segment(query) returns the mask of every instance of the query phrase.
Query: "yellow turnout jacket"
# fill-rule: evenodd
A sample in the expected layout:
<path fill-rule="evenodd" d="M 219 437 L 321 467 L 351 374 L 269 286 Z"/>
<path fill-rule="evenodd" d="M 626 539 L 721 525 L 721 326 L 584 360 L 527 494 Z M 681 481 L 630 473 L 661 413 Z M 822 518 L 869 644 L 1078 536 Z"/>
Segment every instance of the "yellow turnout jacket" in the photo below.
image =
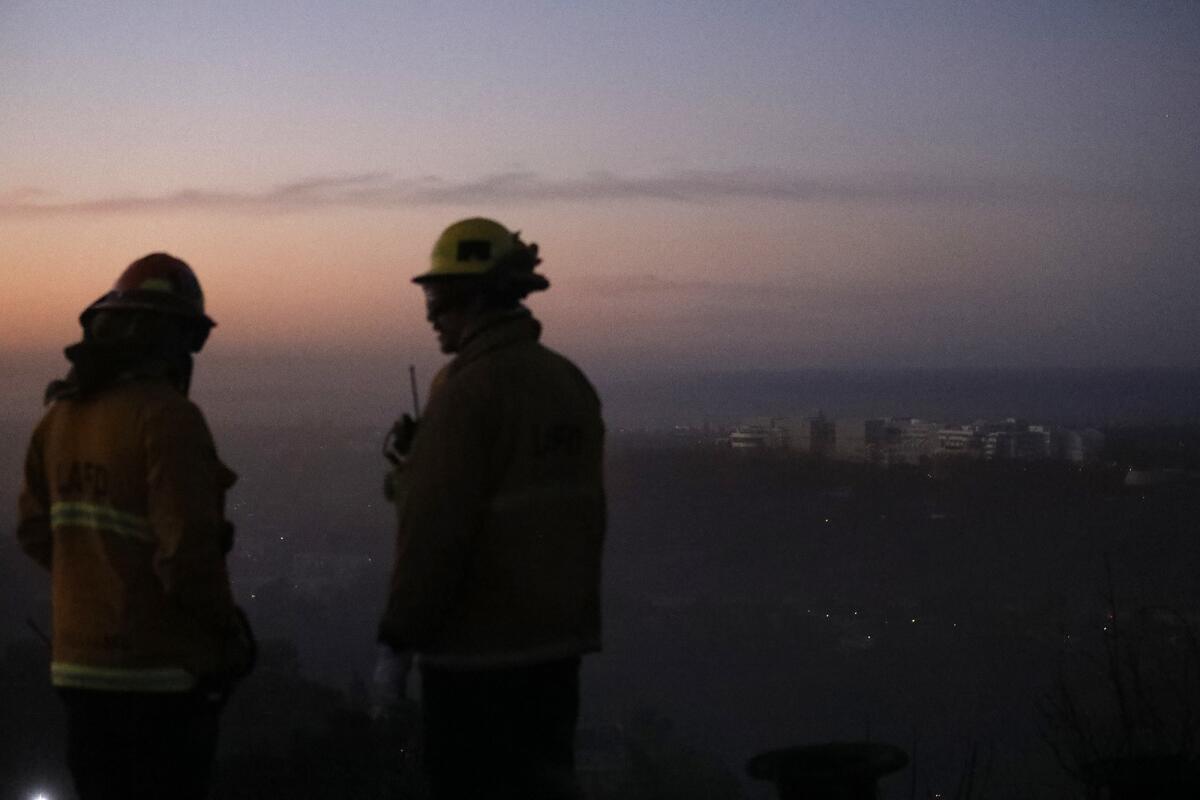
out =
<path fill-rule="evenodd" d="M 494 315 L 469 332 L 459 353 L 437 376 L 407 464 L 397 478 L 398 539 L 390 596 L 380 628 L 380 639 L 398 649 L 420 651 L 424 663 L 451 668 L 482 668 L 536 663 L 600 649 L 600 570 L 606 511 L 602 477 L 603 427 L 598 396 L 577 366 L 539 343 L 540 325 L 525 311 Z"/>
<path fill-rule="evenodd" d="M 117 691 L 160 692 L 188 691 L 201 676 L 219 675 L 243 663 L 249 656 L 238 626 L 224 556 L 230 530 L 223 515 L 224 495 L 237 477 L 218 460 L 213 440 L 199 409 L 165 379 L 136 379 L 117 383 L 86 397 L 54 400 L 34 432 L 27 454 L 19 506 L 18 538 L 24 551 L 51 572 L 53 628 L 52 680 L 55 686 Z"/>

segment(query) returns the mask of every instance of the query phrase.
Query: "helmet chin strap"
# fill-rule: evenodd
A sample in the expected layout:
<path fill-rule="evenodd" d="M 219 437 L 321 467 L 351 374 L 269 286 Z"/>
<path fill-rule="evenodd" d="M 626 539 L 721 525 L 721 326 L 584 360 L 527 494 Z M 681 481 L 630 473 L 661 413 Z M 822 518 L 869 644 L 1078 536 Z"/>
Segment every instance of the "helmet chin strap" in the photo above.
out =
<path fill-rule="evenodd" d="M 168 378 L 183 395 L 188 396 L 190 391 L 190 386 L 193 373 L 194 361 L 190 353 L 179 355 L 169 367 Z"/>

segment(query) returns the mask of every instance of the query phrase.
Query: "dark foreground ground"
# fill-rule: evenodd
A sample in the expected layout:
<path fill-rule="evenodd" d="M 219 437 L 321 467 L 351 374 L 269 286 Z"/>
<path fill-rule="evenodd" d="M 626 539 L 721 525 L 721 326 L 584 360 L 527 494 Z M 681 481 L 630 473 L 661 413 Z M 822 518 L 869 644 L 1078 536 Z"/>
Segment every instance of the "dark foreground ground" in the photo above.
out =
<path fill-rule="evenodd" d="M 1121 487 L 1121 470 L 1058 465 L 921 467 L 884 471 L 763 454 L 748 458 L 726 451 L 628 446 L 617 440 L 609 459 L 611 522 L 606 565 L 606 650 L 586 662 L 580 761 L 592 797 L 767 797 L 766 788 L 742 778 L 744 760 L 763 749 L 815 741 L 870 739 L 898 744 L 914 756 L 913 766 L 887 781 L 887 798 L 954 796 L 964 776 L 973 780 L 973 798 L 1070 798 L 1077 791 L 1047 745 L 1046 701 L 1060 676 L 1084 695 L 1103 672 L 1087 656 L 1150 618 L 1181 632 L 1200 605 L 1199 489 L 1187 483 L 1134 492 Z M 378 492 L 379 466 L 374 432 L 315 430 L 217 431 L 225 458 L 243 475 L 232 508 L 239 530 L 234 587 L 264 641 L 261 668 L 242 688 L 227 711 L 218 796 L 381 797 L 400 789 L 419 797 L 419 786 L 401 751 L 410 719 L 373 724 L 364 714 L 375 627 L 390 555 L 390 518 Z M 0 541 L 1 638 L 7 645 L 0 671 L 4 745 L 0 752 L 0 797 L 68 797 L 58 755 L 62 716 L 45 683 L 46 655 L 24 618 L 47 619 L 45 582 L 13 549 L 9 522 Z M 12 520 L 14 489 L 0 491 L 0 519 Z M 1118 616 L 1109 618 L 1107 562 L 1116 594 Z M 1176 635 L 1168 660 L 1185 658 L 1187 645 Z"/>

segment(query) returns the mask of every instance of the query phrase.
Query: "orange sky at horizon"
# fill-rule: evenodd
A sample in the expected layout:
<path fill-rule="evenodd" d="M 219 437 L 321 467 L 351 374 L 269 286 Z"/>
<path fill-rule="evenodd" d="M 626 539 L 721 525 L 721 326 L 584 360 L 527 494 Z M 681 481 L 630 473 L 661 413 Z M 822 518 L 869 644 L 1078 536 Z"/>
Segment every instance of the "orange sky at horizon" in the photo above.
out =
<path fill-rule="evenodd" d="M 971 362 L 972 354 L 1004 360 L 974 345 L 956 349 L 934 339 L 936 330 L 961 339 L 998 336 L 1015 326 L 1035 331 L 1054 315 L 1071 313 L 1082 333 L 1097 323 L 1088 306 L 1070 312 L 1072 277 L 1048 268 L 1064 257 L 1089 257 L 1091 290 L 1122 287 L 1121 265 L 1133 256 L 1125 240 L 1150 223 L 1128 207 L 1096 208 L 1078 218 L 1020 207 L 950 208 L 940 204 L 791 203 L 761 200 L 674 204 L 647 200 L 589 206 L 516 204 L 500 213 L 455 207 L 291 209 L 258 213 L 224 210 L 61 214 L 0 219 L 6 296 L 0 320 L 0 351 L 54 351 L 78 336 L 77 313 L 109 287 L 126 263 L 150 251 L 166 250 L 192 263 L 205 287 L 210 314 L 220 323 L 212 343 L 225 353 L 250 353 L 300 346 L 313 351 L 382 351 L 399 346 L 425 359 L 433 354 L 419 291 L 408 279 L 425 267 L 432 242 L 447 222 L 475 213 L 491 213 L 541 245 L 552 290 L 529 301 L 562 347 L 608 365 L 668 363 L 777 368 L 863 363 Z"/>

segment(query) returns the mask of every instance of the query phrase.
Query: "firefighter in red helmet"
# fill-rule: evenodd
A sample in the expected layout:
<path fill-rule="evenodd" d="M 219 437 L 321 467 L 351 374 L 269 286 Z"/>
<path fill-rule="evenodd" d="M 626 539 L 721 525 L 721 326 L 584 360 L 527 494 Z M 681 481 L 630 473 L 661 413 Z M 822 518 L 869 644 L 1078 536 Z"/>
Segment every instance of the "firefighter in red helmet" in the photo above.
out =
<path fill-rule="evenodd" d="M 205 312 L 201 287 L 187 263 L 161 252 L 134 261 L 110 290 L 81 313 L 82 341 L 65 349 L 71 371 L 46 389 L 47 410 L 34 432 L 27 453 L 19 505 L 18 539 L 24 551 L 52 574 L 52 680 L 66 707 L 68 728 L 67 760 L 80 798 L 204 798 L 215 751 L 219 710 L 235 680 L 250 671 L 254 649 L 249 627 L 233 599 L 224 557 L 232 546 L 232 527 L 224 517 L 224 496 L 237 477 L 221 463 L 201 411 L 188 398 L 193 355 L 201 350 L 214 324 Z"/>

